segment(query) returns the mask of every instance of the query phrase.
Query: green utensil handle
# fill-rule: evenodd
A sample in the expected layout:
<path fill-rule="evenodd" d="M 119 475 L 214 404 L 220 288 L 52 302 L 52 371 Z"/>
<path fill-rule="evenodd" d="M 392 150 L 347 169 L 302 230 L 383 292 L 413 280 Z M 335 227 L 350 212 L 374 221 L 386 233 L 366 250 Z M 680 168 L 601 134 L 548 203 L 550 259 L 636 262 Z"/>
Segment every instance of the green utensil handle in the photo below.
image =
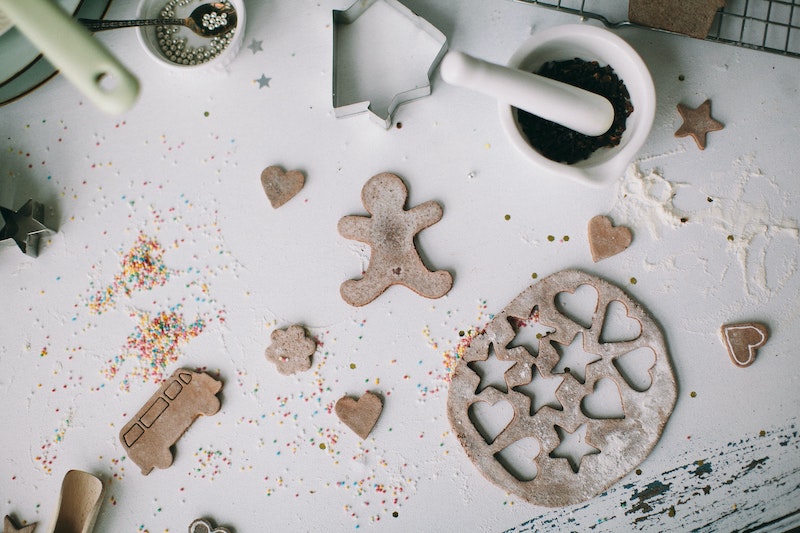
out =
<path fill-rule="evenodd" d="M 0 9 L 15 25 L 73 85 L 103 111 L 113 114 L 121 113 L 132 107 L 138 95 L 139 87 L 137 79 L 86 30 L 78 24 L 52 0 L 0 0 Z"/>

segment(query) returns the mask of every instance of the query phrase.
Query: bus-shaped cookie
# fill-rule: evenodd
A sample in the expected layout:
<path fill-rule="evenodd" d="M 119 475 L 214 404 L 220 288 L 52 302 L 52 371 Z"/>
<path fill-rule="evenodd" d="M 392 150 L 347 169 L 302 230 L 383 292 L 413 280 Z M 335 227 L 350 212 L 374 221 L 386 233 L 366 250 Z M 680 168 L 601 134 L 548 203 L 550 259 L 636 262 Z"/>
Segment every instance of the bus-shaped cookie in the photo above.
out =
<path fill-rule="evenodd" d="M 166 380 L 152 397 L 120 431 L 120 439 L 130 458 L 140 467 L 143 474 L 147 475 L 155 467 L 166 469 L 172 464 L 173 456 L 170 449 L 199 415 L 213 415 L 219 411 L 220 402 L 216 395 L 221 390 L 222 384 L 207 374 L 185 369 L 178 369 Z"/>

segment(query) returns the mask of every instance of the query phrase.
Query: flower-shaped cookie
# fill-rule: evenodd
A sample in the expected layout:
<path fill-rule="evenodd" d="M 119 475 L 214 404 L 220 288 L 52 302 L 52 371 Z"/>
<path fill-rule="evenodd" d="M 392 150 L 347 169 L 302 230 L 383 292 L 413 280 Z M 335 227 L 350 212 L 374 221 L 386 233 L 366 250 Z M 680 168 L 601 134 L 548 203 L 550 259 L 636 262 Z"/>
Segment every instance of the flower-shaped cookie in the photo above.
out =
<path fill-rule="evenodd" d="M 284 375 L 292 374 L 308 370 L 311 365 L 311 359 L 316 349 L 316 344 L 314 340 L 306 336 L 305 329 L 299 325 L 293 325 L 284 330 L 274 330 L 271 335 L 272 344 L 268 347 L 265 353 L 267 359 L 275 364 L 279 372 Z"/>

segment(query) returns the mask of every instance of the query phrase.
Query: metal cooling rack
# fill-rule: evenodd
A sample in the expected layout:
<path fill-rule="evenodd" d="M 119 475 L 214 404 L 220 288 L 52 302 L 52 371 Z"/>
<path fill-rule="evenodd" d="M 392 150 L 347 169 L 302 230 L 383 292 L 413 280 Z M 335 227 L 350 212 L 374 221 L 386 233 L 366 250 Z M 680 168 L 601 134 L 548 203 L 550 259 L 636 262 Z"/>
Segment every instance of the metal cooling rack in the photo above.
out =
<path fill-rule="evenodd" d="M 706 40 L 800 58 L 800 0 L 728 0 L 726 6 L 718 11 L 713 22 Z M 626 26 L 642 27 L 627 20 L 627 3 L 604 0 L 516 0 L 516 1 L 596 20 L 611 28 Z"/>

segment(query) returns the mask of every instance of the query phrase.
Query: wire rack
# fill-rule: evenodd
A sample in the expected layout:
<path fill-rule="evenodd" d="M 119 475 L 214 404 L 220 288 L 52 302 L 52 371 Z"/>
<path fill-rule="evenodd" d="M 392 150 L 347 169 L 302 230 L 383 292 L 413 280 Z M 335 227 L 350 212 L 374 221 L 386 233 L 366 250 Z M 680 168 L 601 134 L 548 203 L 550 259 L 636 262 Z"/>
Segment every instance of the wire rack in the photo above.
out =
<path fill-rule="evenodd" d="M 728 0 L 726 6 L 717 11 L 706 40 L 800 58 L 800 0 Z M 639 26 L 627 20 L 627 2 L 611 2 L 607 0 L 516 0 L 521 2 L 597 20 L 608 27 Z"/>

